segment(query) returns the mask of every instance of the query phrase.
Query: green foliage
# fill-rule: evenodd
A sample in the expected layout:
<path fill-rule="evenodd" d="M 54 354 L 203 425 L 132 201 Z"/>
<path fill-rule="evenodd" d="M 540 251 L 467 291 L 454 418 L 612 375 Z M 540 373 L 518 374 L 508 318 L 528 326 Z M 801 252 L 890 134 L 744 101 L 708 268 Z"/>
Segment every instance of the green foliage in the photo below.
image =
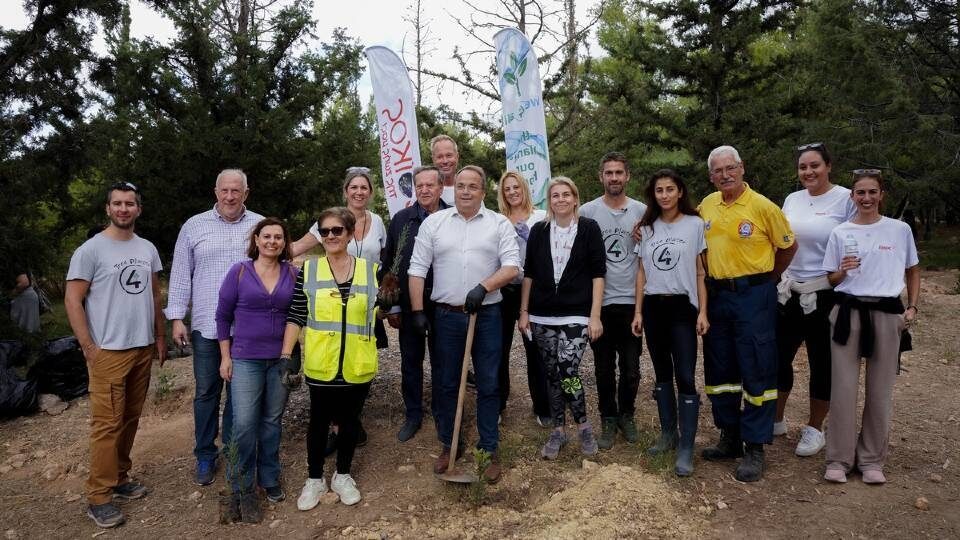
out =
<path fill-rule="evenodd" d="M 478 448 L 473 448 L 474 462 L 474 471 L 475 479 L 470 483 L 468 491 L 471 504 L 475 507 L 482 505 L 486 501 L 487 493 L 487 483 L 484 474 L 491 463 L 491 453 L 485 450 Z"/>
<path fill-rule="evenodd" d="M 154 394 L 154 398 L 157 403 L 161 402 L 173 395 L 174 381 L 176 377 L 175 373 L 170 368 L 162 368 L 158 370 L 156 386 Z"/>

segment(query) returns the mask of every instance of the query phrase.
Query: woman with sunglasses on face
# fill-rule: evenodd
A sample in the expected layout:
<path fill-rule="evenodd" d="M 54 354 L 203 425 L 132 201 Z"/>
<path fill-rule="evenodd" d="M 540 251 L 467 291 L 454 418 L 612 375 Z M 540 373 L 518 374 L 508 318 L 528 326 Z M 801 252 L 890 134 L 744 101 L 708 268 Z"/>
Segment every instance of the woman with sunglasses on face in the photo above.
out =
<path fill-rule="evenodd" d="M 259 523 L 263 518 L 254 480 L 266 491 L 268 500 L 275 503 L 285 499 L 280 483 L 281 469 L 279 454 L 281 435 L 281 418 L 287 401 L 288 389 L 285 385 L 284 376 L 288 370 L 299 371 L 299 365 L 293 366 L 290 359 L 281 356 L 287 313 L 293 295 L 296 270 L 289 262 L 288 235 L 285 223 L 276 218 L 264 218 L 253 228 L 247 253 L 249 259 L 235 264 L 227 273 L 219 292 L 219 299 L 215 317 L 221 353 L 220 374 L 223 379 L 231 383 L 231 404 L 233 408 L 233 441 L 236 445 L 237 459 L 226 471 L 232 489 L 231 506 L 233 516 L 239 516 L 244 522 Z"/>
<path fill-rule="evenodd" d="M 376 274 L 377 265 L 348 252 L 348 244 L 353 240 L 356 225 L 353 213 L 344 207 L 327 209 L 319 215 L 317 232 L 322 239 L 325 255 L 317 259 L 308 259 L 298 275 L 288 316 L 283 346 L 284 357 L 291 353 L 298 339 L 301 328 L 305 328 L 303 372 L 310 393 L 310 417 L 307 441 L 308 477 L 297 503 L 299 510 L 309 510 L 316 506 L 327 487 L 324 477 L 324 462 L 329 426 L 332 421 L 338 424 L 336 468 L 329 485 L 345 505 L 353 505 L 362 498 L 350 471 L 360 425 L 360 415 L 378 364 L 373 327 L 375 318 L 374 307 L 377 290 Z"/>
<path fill-rule="evenodd" d="M 516 171 L 507 171 L 500 179 L 498 193 L 498 207 L 500 212 L 507 217 L 514 226 L 518 236 L 522 268 L 526 252 L 527 242 L 531 228 L 546 217 L 546 211 L 534 207 L 527 181 Z M 501 400 L 500 412 L 505 410 L 510 390 L 509 377 L 509 363 L 515 328 L 520 315 L 520 306 L 521 286 L 523 275 L 522 270 L 512 283 L 500 289 L 503 296 L 501 306 L 503 335 L 499 381 Z M 546 427 L 553 425 L 546 383 L 546 379 L 536 344 L 521 332 L 521 336 L 526 356 L 528 386 L 533 406 L 533 413 L 539 425 Z"/>
<path fill-rule="evenodd" d="M 369 167 L 348 167 L 342 189 L 346 207 L 354 217 L 356 225 L 347 245 L 347 252 L 352 256 L 366 259 L 369 263 L 379 265 L 381 261 L 381 252 L 386 245 L 387 233 L 382 218 L 378 215 L 369 211 L 368 207 L 373 194 L 373 185 Z M 319 220 L 312 225 L 307 234 L 291 246 L 291 252 L 294 257 L 306 252 L 323 242 L 318 232 Z M 374 329 L 377 349 L 384 349 L 388 347 L 386 331 L 382 320 L 376 319 Z M 327 455 L 332 454 L 336 447 L 336 438 L 340 429 L 335 422 L 331 428 Z M 367 434 L 361 424 L 358 445 L 363 447 L 367 441 Z"/>
<path fill-rule="evenodd" d="M 579 365 L 588 343 L 599 338 L 603 331 L 600 315 L 606 269 L 606 260 L 601 232 L 597 221 L 579 216 L 579 193 L 573 181 L 565 177 L 554 177 L 547 186 L 549 209 L 546 220 L 536 223 L 529 233 L 521 296 L 519 329 L 535 340 L 546 375 L 553 430 L 541 451 L 543 459 L 556 459 L 561 449 L 567 442 L 564 411 L 568 407 L 577 425 L 581 452 L 589 456 L 598 453 L 598 445 L 587 416 L 585 393 L 579 374 Z"/>
<path fill-rule="evenodd" d="M 706 249 L 703 221 L 690 202 L 685 182 L 677 173 L 669 169 L 661 169 L 651 177 L 645 191 L 647 208 L 639 224 L 641 240 L 636 249 L 640 260 L 636 282 L 636 305 L 632 331 L 637 337 L 645 332 L 656 379 L 654 390 L 661 426 L 660 438 L 647 452 L 654 456 L 678 447 L 674 472 L 679 476 L 689 476 L 693 471 L 693 447 L 697 428 L 700 402 L 694 379 L 697 354 L 697 336 L 705 334 L 709 328 L 703 254 Z"/>
<path fill-rule="evenodd" d="M 832 326 L 831 352 L 832 356 L 831 404 L 826 449 L 826 481 L 846 483 L 846 474 L 855 467 L 860 470 L 864 483 L 884 484 L 883 467 L 887 453 L 894 381 L 899 369 L 900 340 L 903 330 L 917 317 L 920 288 L 919 259 L 911 230 L 908 224 L 880 215 L 884 187 L 880 169 L 855 170 L 851 196 L 857 208 L 856 217 L 831 231 L 822 265 L 836 291 L 837 303 L 830 315 Z M 857 432 L 856 415 L 861 357 L 865 360 L 865 393 L 860 432 Z M 907 308 L 900 298 L 905 287 L 907 292 Z"/>
<path fill-rule="evenodd" d="M 831 360 L 828 316 L 833 305 L 833 289 L 822 266 L 826 245 L 832 229 L 854 217 L 856 210 L 848 189 L 832 183 L 830 179 L 832 158 L 824 143 L 811 143 L 797 148 L 797 175 L 803 189 L 788 195 L 783 205 L 783 211 L 794 231 L 798 249 L 778 285 L 777 345 L 778 349 L 778 395 L 773 435 L 783 435 L 788 431 L 784 411 L 794 382 L 793 361 L 801 344 L 805 342 L 809 368 L 809 417 L 794 453 L 801 457 L 815 455 L 826 445 L 822 425 L 830 406 L 830 383 Z"/>

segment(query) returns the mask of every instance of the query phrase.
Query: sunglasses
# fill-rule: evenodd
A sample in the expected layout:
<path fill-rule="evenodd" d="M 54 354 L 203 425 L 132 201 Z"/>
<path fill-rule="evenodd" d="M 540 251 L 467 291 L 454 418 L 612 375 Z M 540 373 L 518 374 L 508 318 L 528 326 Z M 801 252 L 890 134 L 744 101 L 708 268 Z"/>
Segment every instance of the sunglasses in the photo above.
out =
<path fill-rule="evenodd" d="M 348 174 L 359 174 L 368 175 L 370 172 L 370 168 L 366 167 L 357 166 L 347 167 L 346 172 Z"/>
<path fill-rule="evenodd" d="M 318 230 L 320 237 L 326 237 L 331 235 L 335 236 L 339 236 L 343 234 L 346 228 L 342 226 L 335 226 L 330 228 L 319 228 Z"/>
<path fill-rule="evenodd" d="M 800 153 L 810 150 L 821 150 L 825 149 L 825 144 L 821 142 L 813 142 L 796 147 L 796 151 Z"/>
<path fill-rule="evenodd" d="M 110 186 L 110 190 L 133 191 L 139 193 L 137 186 L 129 182 L 124 181 L 118 182 Z"/>
<path fill-rule="evenodd" d="M 851 172 L 855 176 L 880 176 L 883 170 L 879 169 L 856 169 Z"/>

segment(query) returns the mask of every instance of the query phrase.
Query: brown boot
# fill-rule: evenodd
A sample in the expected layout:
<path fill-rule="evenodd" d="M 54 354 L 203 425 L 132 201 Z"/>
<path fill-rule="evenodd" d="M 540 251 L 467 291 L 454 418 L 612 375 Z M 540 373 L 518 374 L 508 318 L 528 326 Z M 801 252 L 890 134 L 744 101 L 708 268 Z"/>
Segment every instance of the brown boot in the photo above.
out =
<path fill-rule="evenodd" d="M 488 483 L 495 484 L 500 480 L 502 473 L 502 469 L 499 458 L 498 453 L 493 453 L 491 456 L 491 461 L 484 472 L 484 478 Z"/>
<path fill-rule="evenodd" d="M 450 454 L 450 447 L 444 446 L 434 465 L 434 473 L 439 475 L 446 472 L 449 464 Z M 455 459 L 459 459 L 463 456 L 464 450 L 464 446 L 460 445 Z"/>

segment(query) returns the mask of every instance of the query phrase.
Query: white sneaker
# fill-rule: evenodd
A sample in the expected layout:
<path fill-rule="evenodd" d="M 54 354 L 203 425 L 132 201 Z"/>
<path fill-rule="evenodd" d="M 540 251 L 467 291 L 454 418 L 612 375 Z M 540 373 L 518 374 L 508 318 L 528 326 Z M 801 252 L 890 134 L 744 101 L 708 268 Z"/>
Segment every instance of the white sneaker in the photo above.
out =
<path fill-rule="evenodd" d="M 820 431 L 810 426 L 804 426 L 801 434 L 801 438 L 796 448 L 795 452 L 796 456 L 805 457 L 813 456 L 823 449 L 826 443 L 824 434 Z"/>
<path fill-rule="evenodd" d="M 317 506 L 320 500 L 321 496 L 327 492 L 327 486 L 324 479 L 318 479 L 308 478 L 297 501 L 297 506 L 300 511 L 307 511 L 312 509 Z"/>
<path fill-rule="evenodd" d="M 773 436 L 784 436 L 787 432 L 787 421 L 785 417 L 782 421 L 776 422 L 775 420 L 773 427 Z"/>
<path fill-rule="evenodd" d="M 351 505 L 355 504 L 361 500 L 361 495 L 357 488 L 354 479 L 348 474 L 344 474 L 334 473 L 330 486 L 332 491 L 338 494 L 341 502 L 346 505 Z"/>

